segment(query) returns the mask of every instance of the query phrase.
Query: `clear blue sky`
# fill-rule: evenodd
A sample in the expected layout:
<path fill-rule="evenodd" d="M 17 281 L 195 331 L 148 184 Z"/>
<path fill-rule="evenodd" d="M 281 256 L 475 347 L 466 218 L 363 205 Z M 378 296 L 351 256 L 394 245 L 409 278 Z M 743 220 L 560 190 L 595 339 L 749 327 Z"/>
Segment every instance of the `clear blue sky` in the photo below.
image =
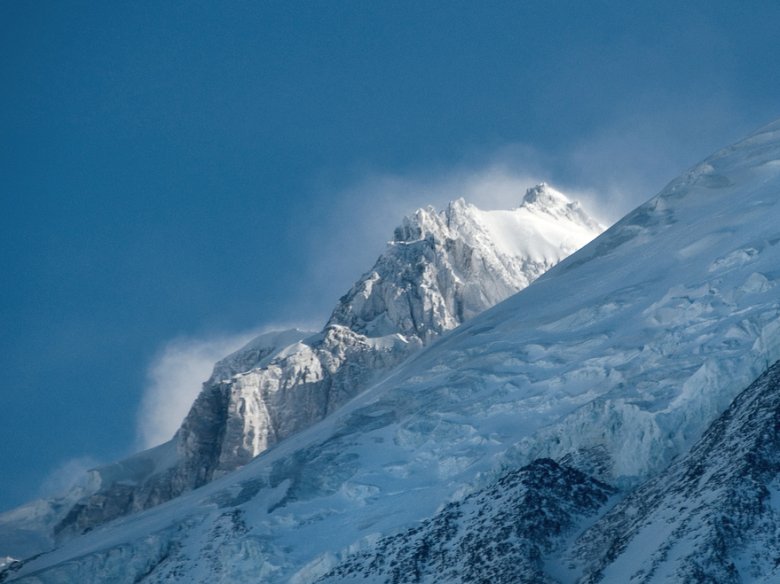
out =
<path fill-rule="evenodd" d="M 395 222 L 374 199 L 401 185 L 397 199 L 410 208 L 443 200 L 436 184 L 449 184 L 498 162 L 521 174 L 541 175 L 558 186 L 595 193 L 603 214 L 614 217 L 653 194 L 682 169 L 779 115 L 780 78 L 775 71 L 780 52 L 780 6 L 775 2 L 546 2 L 7 2 L 0 3 L 0 312 L 0 364 L 3 374 L 0 414 L 0 510 L 35 496 L 46 477 L 69 460 L 85 456 L 104 462 L 129 453 L 136 443 L 136 417 L 151 363 L 170 339 L 227 334 L 278 322 L 318 322 L 378 252 Z"/>

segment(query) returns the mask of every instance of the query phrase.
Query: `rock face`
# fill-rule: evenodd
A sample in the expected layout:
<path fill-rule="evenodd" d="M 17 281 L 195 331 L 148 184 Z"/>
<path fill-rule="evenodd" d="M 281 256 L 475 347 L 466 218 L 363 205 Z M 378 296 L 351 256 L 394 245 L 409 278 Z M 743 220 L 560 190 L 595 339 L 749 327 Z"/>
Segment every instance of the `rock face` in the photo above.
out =
<path fill-rule="evenodd" d="M 458 584 L 534 582 L 539 584 L 556 582 L 545 565 L 545 556 L 559 550 L 565 536 L 586 518 L 598 512 L 615 492 L 613 488 L 576 470 L 562 466 L 549 459 L 540 459 L 521 469 L 507 472 L 491 485 L 474 492 L 459 501 L 446 504 L 436 515 L 399 534 L 381 539 L 367 550 L 355 554 L 344 561 L 317 582 L 324 583 L 372 582 L 401 583 L 430 583 L 443 582 Z"/>
<path fill-rule="evenodd" d="M 505 211 L 483 211 L 459 199 L 439 213 L 430 207 L 416 211 L 395 230 L 394 237 L 369 273 L 364 274 L 338 303 L 324 329 L 315 335 L 292 330 L 264 335 L 218 363 L 172 441 L 118 463 L 94 470 L 92 491 L 60 513 L 52 531 L 62 540 L 107 521 L 164 502 L 245 464 L 267 448 L 323 419 L 442 334 L 527 286 L 533 280 L 603 231 L 579 206 L 544 183 L 528 190 L 517 209 Z"/>
<path fill-rule="evenodd" d="M 581 537 L 569 555 L 572 561 L 585 565 L 582 583 L 667 583 L 677 582 L 730 584 L 780 581 L 780 363 L 776 363 L 738 396 L 724 414 L 718 418 L 688 454 L 670 466 L 667 470 L 634 491 Z"/>
<path fill-rule="evenodd" d="M 453 328 L 525 287 L 546 271 L 599 234 L 603 229 L 576 204 L 544 183 L 528 190 L 520 206 L 512 211 L 482 211 L 460 199 L 451 203 L 444 212 L 438 213 L 432 208 L 420 209 L 395 230 L 394 239 L 371 271 L 363 276 L 335 308 L 329 324 L 344 326 L 357 333 L 371 337 L 399 334 L 426 343 L 435 336 Z"/>
<path fill-rule="evenodd" d="M 601 232 L 602 228 L 564 195 L 543 184 L 528 190 L 519 208 L 509 211 L 482 211 L 460 199 L 452 203 L 440 214 L 432 208 L 420 209 L 395 230 L 394 239 L 369 273 L 365 274 L 339 302 L 323 331 L 287 348 L 267 364 L 206 386 L 177 437 L 181 444 L 215 443 L 200 438 L 201 420 L 224 408 L 224 430 L 219 457 L 208 465 L 218 475 L 241 466 L 272 445 L 324 418 L 435 338 L 512 295 Z M 185 457 L 193 450 L 185 447 Z"/>
<path fill-rule="evenodd" d="M 208 391 L 209 387 L 219 386 L 220 379 L 229 378 L 241 371 L 265 366 L 285 348 L 311 333 L 293 329 L 268 333 L 258 336 L 241 349 L 219 361 L 214 367 L 213 372 L 183 425 L 188 431 L 189 443 L 183 443 L 178 437 L 182 429 L 173 440 L 118 462 L 92 470 L 85 494 L 73 501 L 68 501 L 52 528 L 52 534 L 59 540 L 85 531 L 114 518 L 157 505 L 205 483 L 213 477 L 213 465 L 203 464 L 218 458 L 224 434 L 224 420 L 227 414 L 227 404 L 222 396 Z M 186 452 L 198 452 L 198 456 L 182 456 Z"/>

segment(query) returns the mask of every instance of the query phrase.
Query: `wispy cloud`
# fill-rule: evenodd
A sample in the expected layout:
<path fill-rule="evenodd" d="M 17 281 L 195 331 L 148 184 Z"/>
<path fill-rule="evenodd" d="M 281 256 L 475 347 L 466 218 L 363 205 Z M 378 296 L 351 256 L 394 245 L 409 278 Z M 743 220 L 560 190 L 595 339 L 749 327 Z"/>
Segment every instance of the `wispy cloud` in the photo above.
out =
<path fill-rule="evenodd" d="M 147 369 L 147 384 L 143 393 L 137 419 L 137 447 L 148 448 L 162 443 L 170 439 L 179 427 L 201 389 L 202 385 L 210 376 L 215 363 L 229 354 L 237 350 L 254 338 L 264 333 L 292 329 L 313 330 L 317 327 L 311 323 L 268 323 L 254 329 L 240 332 L 173 338 L 159 350 Z"/>
<path fill-rule="evenodd" d="M 403 216 L 425 204 L 441 208 L 454 198 L 461 197 L 484 208 L 510 208 L 518 205 L 526 189 L 544 179 L 544 173 L 530 168 L 519 171 L 508 161 L 508 149 L 480 168 L 464 168 L 438 173 L 423 173 L 405 176 L 388 173 L 370 173 L 332 199 L 333 204 L 318 227 L 314 226 L 307 232 L 311 247 L 309 272 L 298 289 L 290 291 L 289 304 L 301 306 L 297 312 L 305 317 L 313 312 L 312 304 L 319 302 L 316 311 L 320 313 L 321 321 L 316 324 L 295 325 L 305 330 L 319 329 L 340 297 L 362 273 L 370 268 Z M 147 380 L 137 419 L 138 447 L 147 449 L 171 438 L 182 422 L 205 380 L 210 376 L 214 363 L 262 332 L 293 327 L 264 324 L 262 329 L 234 334 L 176 338 L 164 344 L 148 367 Z"/>
<path fill-rule="evenodd" d="M 77 486 L 85 483 L 88 477 L 87 472 L 99 465 L 99 461 L 91 456 L 86 455 L 67 460 L 54 469 L 43 481 L 39 488 L 39 496 L 44 498 L 54 496 L 62 495 Z"/>
<path fill-rule="evenodd" d="M 328 199 L 330 205 L 323 210 L 319 222 L 306 232 L 310 248 L 310 261 L 307 279 L 332 306 L 360 275 L 369 269 L 392 237 L 393 231 L 403 218 L 418 208 L 430 205 L 438 209 L 444 208 L 448 202 L 461 197 L 483 209 L 509 209 L 519 205 L 526 190 L 540 182 L 549 182 L 572 197 L 590 205 L 589 212 L 598 199 L 585 189 L 574 190 L 556 180 L 552 171 L 539 152 L 525 145 L 516 144 L 507 146 L 472 163 L 465 163 L 449 168 L 428 169 L 404 174 L 378 171 L 366 172 L 350 185 Z M 604 214 L 594 212 L 599 220 Z"/>
<path fill-rule="evenodd" d="M 610 225 L 661 190 L 675 176 L 717 148 L 734 140 L 752 129 L 727 97 L 691 96 L 685 104 L 678 103 L 681 97 L 647 93 L 638 104 L 628 104 L 596 129 L 562 144 L 551 144 L 538 148 L 522 143 L 509 144 L 488 153 L 480 152 L 448 167 L 423 168 L 404 172 L 373 170 L 361 172 L 349 185 L 338 188 L 322 187 L 331 194 L 322 198 L 328 205 L 321 210 L 317 225 L 307 226 L 310 262 L 306 281 L 320 292 L 313 300 L 320 310 L 327 310 L 374 261 L 384 248 L 402 217 L 422 206 L 431 205 L 441 209 L 451 200 L 460 197 L 483 208 L 511 208 L 518 204 L 527 188 L 542 181 L 550 183 L 573 199 L 580 201 L 588 212 L 604 225 Z M 303 287 L 294 297 L 313 299 L 309 289 Z"/>
<path fill-rule="evenodd" d="M 753 122 L 725 95 L 673 94 L 657 91 L 644 95 L 589 134 L 581 137 L 561 153 L 554 167 L 557 176 L 573 190 L 583 190 L 585 201 L 592 201 L 597 212 L 605 213 L 611 223 L 659 192 L 666 184 L 688 168 L 718 149 L 753 131 Z"/>
<path fill-rule="evenodd" d="M 335 188 L 323 184 L 316 223 L 293 227 L 307 249 L 308 265 L 303 269 L 300 286 L 289 292 L 285 313 L 324 320 L 341 295 L 374 263 L 403 217 L 421 206 L 431 205 L 439 209 L 460 196 L 484 209 L 517 207 L 526 189 L 544 180 L 584 205 L 588 212 L 607 226 L 658 192 L 673 177 L 717 147 L 732 139 L 728 132 L 734 132 L 735 118 L 731 104 L 717 99 L 699 101 L 698 107 L 678 107 L 665 97 L 648 95 L 641 108 L 630 108 L 618 113 L 596 130 L 566 144 L 535 148 L 523 143 L 509 144 L 488 153 L 478 153 L 450 166 L 429 167 L 402 172 L 375 170 L 361 172 L 348 185 Z M 196 339 L 174 339 L 161 350 L 148 371 L 149 382 L 139 416 L 139 440 L 146 447 L 168 440 L 180 424 L 215 361 L 247 341 L 255 332 Z"/>
<path fill-rule="evenodd" d="M 179 338 L 171 340 L 160 350 L 149 367 L 147 374 L 148 383 L 143 395 L 138 416 L 138 439 L 140 447 L 147 448 L 161 443 L 171 438 L 180 425 L 201 388 L 202 383 L 207 380 L 216 361 L 239 348 L 255 335 L 254 331 L 231 335 L 220 335 L 209 338 Z"/>

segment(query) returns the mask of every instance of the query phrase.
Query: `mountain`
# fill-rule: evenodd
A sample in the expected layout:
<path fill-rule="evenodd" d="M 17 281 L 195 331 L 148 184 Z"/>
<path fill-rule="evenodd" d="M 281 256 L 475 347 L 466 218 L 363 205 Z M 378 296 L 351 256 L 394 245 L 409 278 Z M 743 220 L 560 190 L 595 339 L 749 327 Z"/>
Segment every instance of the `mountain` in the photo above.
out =
<path fill-rule="evenodd" d="M 528 190 L 517 209 L 485 211 L 458 199 L 439 213 L 430 207 L 417 210 L 396 229 L 393 238 L 370 272 L 366 273 L 338 303 L 323 331 L 313 334 L 295 330 L 264 334 L 218 363 L 172 441 L 119 462 L 96 469 L 85 486 L 54 502 L 39 502 L 0 518 L 0 534 L 13 532 L 15 544 L 4 550 L 15 555 L 50 548 L 52 536 L 61 541 L 123 515 L 155 506 L 240 467 L 271 446 L 324 418 L 439 336 L 528 285 L 533 280 L 603 230 L 578 204 L 544 183 Z"/>
<path fill-rule="evenodd" d="M 618 561 L 633 561 L 620 550 L 636 549 L 637 560 L 679 568 L 690 558 L 712 558 L 722 566 L 741 563 L 766 569 L 778 554 L 766 505 L 774 502 L 773 405 L 746 407 L 737 397 L 780 358 L 780 121 L 701 162 L 582 249 L 554 267 L 522 291 L 432 341 L 385 377 L 321 420 L 276 444 L 242 467 L 158 507 L 115 520 L 6 571 L 8 581 L 148 582 L 285 582 L 303 584 L 363 570 L 382 548 L 396 555 L 368 574 L 368 581 L 415 581 L 448 563 L 447 549 L 428 548 L 440 558 L 415 553 L 423 542 L 441 538 L 466 548 L 480 537 L 486 550 L 517 546 L 529 572 L 563 582 L 582 576 L 596 580 Z M 704 471 L 699 483 L 737 515 L 723 516 L 677 508 L 677 515 L 703 519 L 701 532 L 676 531 L 669 540 L 677 556 L 656 555 L 655 518 L 670 516 L 675 494 L 657 484 L 633 527 L 630 510 L 615 506 L 617 534 L 599 536 L 615 499 L 597 505 L 615 487 L 624 495 L 651 482 L 691 452 Z M 542 517 L 522 519 L 532 539 L 501 537 L 505 511 L 545 493 L 551 497 L 534 507 Z M 569 541 L 585 529 L 595 543 L 581 572 L 563 562 L 583 562 Z M 735 425 L 720 442 L 706 433 L 733 402 Z M 764 430 L 733 449 L 741 427 L 752 418 Z M 732 533 L 769 548 L 764 552 L 751 545 L 746 557 Z M 497 532 L 490 537 L 491 522 L 481 524 L 475 504 L 496 522 Z M 736 475 L 710 478 L 706 472 L 733 467 Z M 661 571 L 638 576 L 652 582 L 663 581 Z M 543 481 L 545 475 L 564 483 L 562 491 Z M 686 470 L 666 475 L 669 485 Z M 717 491 L 723 483 L 746 488 Z M 719 571 L 698 580 L 716 582 Z M 394 565 L 411 566 L 394 576 Z M 696 450 L 702 439 L 712 448 Z M 462 513 L 450 521 L 448 509 Z"/>

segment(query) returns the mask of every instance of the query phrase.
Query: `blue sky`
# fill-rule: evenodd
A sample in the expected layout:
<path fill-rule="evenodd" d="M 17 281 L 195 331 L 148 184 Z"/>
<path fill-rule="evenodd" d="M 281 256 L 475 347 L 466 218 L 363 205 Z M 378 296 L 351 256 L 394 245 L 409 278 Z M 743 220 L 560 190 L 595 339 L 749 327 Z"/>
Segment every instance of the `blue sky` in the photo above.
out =
<path fill-rule="evenodd" d="M 158 387 L 193 382 L 165 377 L 160 365 L 175 364 L 199 375 L 204 362 L 236 342 L 236 335 L 280 324 L 321 325 L 335 301 L 372 262 L 404 212 L 465 194 L 488 206 L 518 201 L 528 181 L 544 179 L 585 199 L 600 216 L 612 220 L 653 194 L 685 167 L 779 116 L 780 77 L 773 72 L 780 49 L 780 7 L 774 2 L 627 2 L 20 2 L 0 2 L 0 263 L 2 268 L 0 362 L 4 376 L 0 414 L 0 510 L 52 489 L 82 466 L 126 455 L 138 446 L 141 401 Z"/>

